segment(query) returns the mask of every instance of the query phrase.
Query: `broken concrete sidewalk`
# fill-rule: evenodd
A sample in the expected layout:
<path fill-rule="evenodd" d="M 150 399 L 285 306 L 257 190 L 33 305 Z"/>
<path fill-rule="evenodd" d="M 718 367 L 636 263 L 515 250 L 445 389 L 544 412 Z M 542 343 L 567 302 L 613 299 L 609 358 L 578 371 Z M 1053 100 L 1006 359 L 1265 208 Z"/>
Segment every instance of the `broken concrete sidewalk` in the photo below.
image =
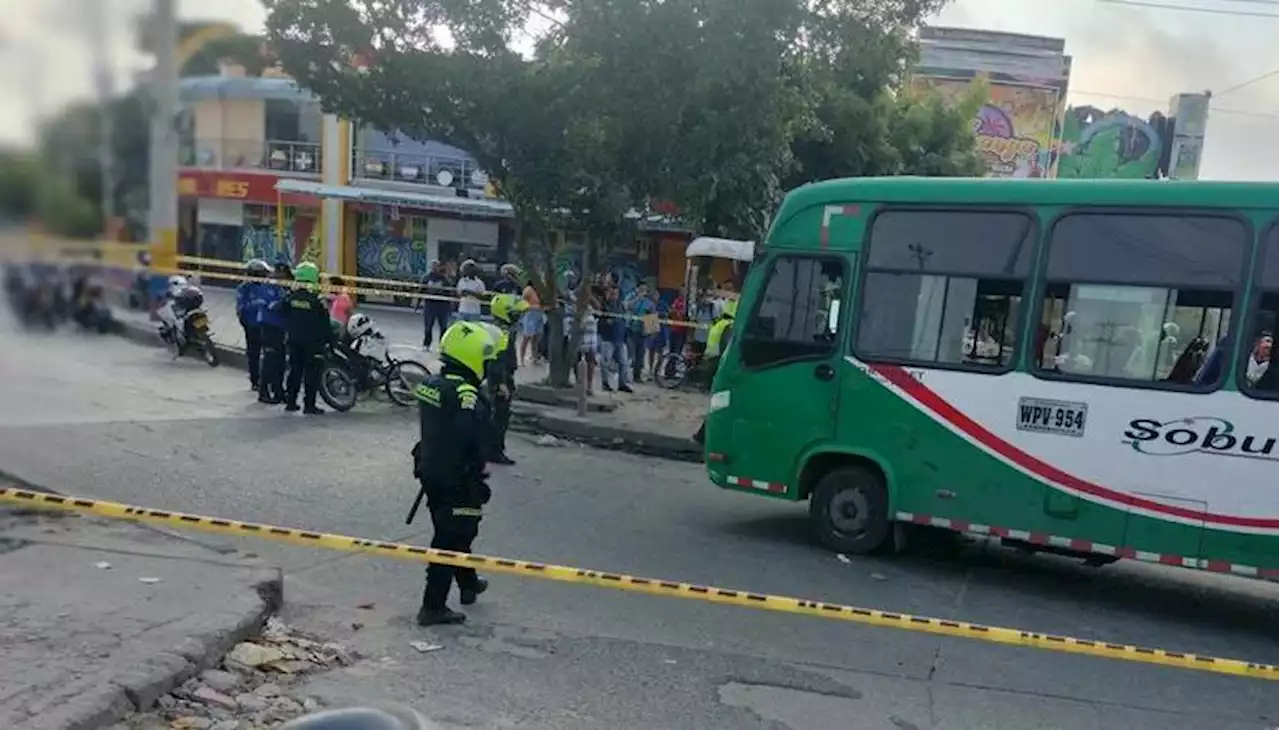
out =
<path fill-rule="evenodd" d="M 149 708 L 157 698 L 217 661 L 238 642 L 258 631 L 281 602 L 282 580 L 278 571 L 243 565 L 191 541 L 145 526 L 70 515 L 22 512 L 0 509 L 0 727 L 27 730 L 88 730 L 113 724 L 129 713 Z"/>

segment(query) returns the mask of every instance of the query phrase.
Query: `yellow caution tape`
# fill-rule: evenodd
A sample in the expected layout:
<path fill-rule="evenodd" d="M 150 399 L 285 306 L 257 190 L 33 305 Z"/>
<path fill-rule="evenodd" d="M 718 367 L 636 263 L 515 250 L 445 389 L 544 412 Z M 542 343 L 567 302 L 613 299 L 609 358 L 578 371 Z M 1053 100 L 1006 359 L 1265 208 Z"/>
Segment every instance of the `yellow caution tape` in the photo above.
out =
<path fill-rule="evenodd" d="M 1275 681 L 1280 680 L 1278 666 L 1102 641 L 1090 640 L 822 602 L 790 597 L 742 591 L 547 564 L 432 549 L 425 547 L 160 510 L 111 502 L 11 488 L 0 488 L 0 501 L 97 514 L 106 517 L 159 523 L 225 534 L 248 535 L 281 542 L 340 551 L 365 553 L 423 562 L 432 562 L 570 583 L 585 584 L 631 592 L 674 597 L 853 622 L 861 624 L 1063 652 Z"/>

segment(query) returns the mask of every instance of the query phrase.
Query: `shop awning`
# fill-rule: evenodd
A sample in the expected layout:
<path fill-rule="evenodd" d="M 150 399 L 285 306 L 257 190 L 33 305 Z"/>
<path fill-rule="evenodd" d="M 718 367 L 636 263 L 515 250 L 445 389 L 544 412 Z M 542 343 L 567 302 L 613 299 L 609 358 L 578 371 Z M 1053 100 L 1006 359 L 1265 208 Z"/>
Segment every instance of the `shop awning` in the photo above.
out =
<path fill-rule="evenodd" d="M 343 185 L 327 185 L 311 181 L 295 179 L 280 179 L 275 188 L 282 193 L 298 193 L 312 195 L 317 197 L 397 207 L 421 209 L 465 215 L 495 218 L 511 218 L 515 216 L 512 206 L 504 201 L 407 192 Z"/>

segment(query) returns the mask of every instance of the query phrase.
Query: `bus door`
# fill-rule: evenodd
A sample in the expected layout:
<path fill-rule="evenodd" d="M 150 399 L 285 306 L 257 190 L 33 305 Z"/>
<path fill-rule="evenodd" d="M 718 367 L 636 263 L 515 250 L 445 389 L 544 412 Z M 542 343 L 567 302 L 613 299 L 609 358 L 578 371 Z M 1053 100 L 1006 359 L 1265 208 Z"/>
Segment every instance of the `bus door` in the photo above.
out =
<path fill-rule="evenodd" d="M 750 296 L 750 310 L 739 312 L 733 366 L 722 369 L 715 391 L 729 391 L 732 440 L 725 469 L 728 475 L 767 486 L 773 492 L 784 491 L 794 496 L 797 461 L 809 447 L 833 439 L 839 404 L 840 323 L 849 319 L 840 305 L 847 300 L 847 286 L 853 264 L 851 258 L 833 254 L 783 253 L 767 259 L 755 280 L 759 282 Z"/>

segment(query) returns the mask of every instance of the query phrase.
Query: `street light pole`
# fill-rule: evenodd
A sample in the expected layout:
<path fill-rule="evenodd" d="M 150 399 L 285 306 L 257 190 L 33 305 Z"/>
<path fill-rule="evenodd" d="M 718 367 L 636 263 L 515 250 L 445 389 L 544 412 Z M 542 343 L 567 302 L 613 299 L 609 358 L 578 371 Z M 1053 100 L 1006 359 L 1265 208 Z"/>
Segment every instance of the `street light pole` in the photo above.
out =
<path fill-rule="evenodd" d="M 178 112 L 176 45 L 177 38 L 175 0 L 155 0 L 155 10 L 150 31 L 156 59 L 151 85 L 153 105 L 151 127 L 149 178 L 149 235 L 153 248 L 153 265 L 165 269 L 176 269 L 178 200 L 177 192 L 178 144 L 176 123 Z"/>

